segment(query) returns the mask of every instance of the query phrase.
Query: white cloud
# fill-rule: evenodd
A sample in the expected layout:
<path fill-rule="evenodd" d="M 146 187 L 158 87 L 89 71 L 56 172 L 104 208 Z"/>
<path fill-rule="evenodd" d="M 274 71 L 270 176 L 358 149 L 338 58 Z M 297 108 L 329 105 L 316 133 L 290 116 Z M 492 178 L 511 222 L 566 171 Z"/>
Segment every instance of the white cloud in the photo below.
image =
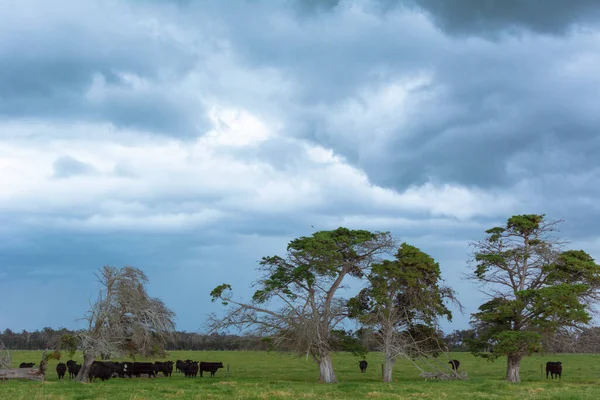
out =
<path fill-rule="evenodd" d="M 424 213 L 436 217 L 465 219 L 508 212 L 516 202 L 510 195 L 496 195 L 459 186 L 426 184 L 409 188 L 402 193 L 372 185 L 365 174 L 324 148 L 296 141 L 297 151 L 307 155 L 294 169 L 278 170 L 264 160 L 238 158 L 228 150 L 232 147 L 256 147 L 277 136 L 276 130 L 246 110 L 221 110 L 214 108 L 215 128 L 210 134 L 188 143 L 162 137 L 135 142 L 128 138 L 124 144 L 100 138 L 102 129 L 107 129 L 107 137 L 113 137 L 114 131 L 108 126 L 91 126 L 90 130 L 98 133 L 92 141 L 85 138 L 73 139 L 52 138 L 51 134 L 58 127 L 48 127 L 47 139 L 41 142 L 26 138 L 9 143 L 0 143 L 0 175 L 4 189 L 0 195 L 0 206 L 4 211 L 24 213 L 23 223 L 44 224 L 67 229 L 172 231 L 213 224 L 225 218 L 252 213 L 267 215 L 290 214 L 331 214 L 342 223 L 354 217 L 388 226 L 408 218 L 411 213 Z M 94 166 L 94 175 L 73 175 L 61 180 L 51 179 L 53 162 L 64 154 L 79 162 Z M 122 130 L 124 137 L 131 138 L 140 133 Z M 39 135 L 44 135 L 44 127 L 36 126 Z M 132 173 L 114 173 L 124 169 Z"/>

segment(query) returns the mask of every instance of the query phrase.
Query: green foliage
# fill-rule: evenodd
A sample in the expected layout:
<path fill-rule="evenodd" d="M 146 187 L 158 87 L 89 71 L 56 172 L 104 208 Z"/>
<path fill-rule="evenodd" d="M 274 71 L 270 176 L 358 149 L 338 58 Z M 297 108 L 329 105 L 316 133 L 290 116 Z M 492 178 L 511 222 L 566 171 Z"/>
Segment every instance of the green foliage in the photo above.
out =
<path fill-rule="evenodd" d="M 224 283 L 214 288 L 210 293 L 211 298 L 211 302 L 213 302 L 220 298 L 223 298 L 223 295 L 226 290 L 232 290 L 231 286 L 228 284 Z M 223 300 L 222 304 L 227 306 L 228 302 Z"/>
<path fill-rule="evenodd" d="M 310 290 L 319 279 L 336 279 L 342 274 L 360 278 L 364 277 L 364 269 L 368 266 L 371 257 L 389 238 L 389 232 L 371 232 L 364 230 L 352 230 L 341 227 L 331 231 L 319 231 L 308 237 L 302 237 L 292 240 L 287 247 L 288 257 L 272 256 L 262 258 L 260 265 L 266 272 L 266 277 L 261 283 L 261 288 L 254 293 L 253 300 L 258 303 L 266 303 L 275 293 L 283 294 L 291 300 L 296 300 L 299 287 Z"/>
<path fill-rule="evenodd" d="M 452 316 L 444 301 L 453 294 L 449 289 L 440 286 L 441 274 L 439 265 L 432 257 L 413 246 L 403 243 L 397 251 L 395 260 L 386 260 L 372 266 L 371 273 L 366 277 L 370 285 L 361 291 L 358 296 L 351 299 L 348 304 L 351 316 L 357 318 L 365 324 L 378 323 L 380 318 L 388 316 L 393 313 L 398 315 L 397 322 L 400 326 L 415 322 L 420 322 L 424 324 L 433 324 L 441 315 L 451 320 Z"/>
<path fill-rule="evenodd" d="M 347 303 L 350 317 L 358 320 L 365 326 L 378 332 L 376 337 L 387 358 L 393 360 L 400 355 L 415 358 L 425 354 L 435 357 L 441 353 L 442 336 L 435 328 L 439 318 L 444 317 L 451 321 L 452 315 L 444 302 L 454 299 L 454 292 L 449 288 L 440 285 L 441 275 L 439 264 L 430 256 L 419 249 L 403 242 L 397 252 L 394 260 L 385 260 L 372 266 L 371 273 L 367 276 L 368 286 Z"/>
<path fill-rule="evenodd" d="M 69 334 L 65 334 L 61 336 L 60 341 L 58 346 L 59 350 L 66 351 L 69 357 L 73 357 L 79 346 L 79 344 L 76 336 Z"/>
<path fill-rule="evenodd" d="M 521 357 L 541 350 L 541 338 L 566 326 L 581 326 L 591 321 L 588 305 L 591 300 L 597 298 L 597 292 L 600 287 L 600 269 L 591 256 L 581 250 L 562 251 L 550 235 L 559 221 L 546 221 L 544 215 L 527 214 L 514 216 L 508 219 L 506 225 L 488 230 L 485 240 L 475 243 L 474 270 L 471 278 L 487 287 L 489 293 L 494 293 L 489 300 L 480 306 L 477 313 L 472 314 L 472 322 L 477 336 L 469 340 L 469 347 L 474 354 L 493 360 L 503 355 Z M 494 352 L 487 352 L 491 347 Z"/>
<path fill-rule="evenodd" d="M 368 347 L 361 341 L 360 337 L 356 333 L 351 331 L 347 331 L 343 329 L 333 329 L 332 332 L 332 348 L 336 351 L 343 351 L 348 352 L 356 356 L 365 359 L 368 352 Z"/>

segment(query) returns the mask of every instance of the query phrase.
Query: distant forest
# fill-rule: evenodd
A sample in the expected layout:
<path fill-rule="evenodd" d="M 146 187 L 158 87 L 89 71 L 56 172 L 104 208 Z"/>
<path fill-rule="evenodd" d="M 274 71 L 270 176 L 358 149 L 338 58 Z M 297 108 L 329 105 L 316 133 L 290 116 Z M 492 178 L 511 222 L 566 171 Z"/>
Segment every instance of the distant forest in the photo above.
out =
<path fill-rule="evenodd" d="M 176 350 L 235 351 L 266 351 L 270 348 L 269 343 L 256 336 L 248 335 L 216 334 L 204 334 L 182 331 L 175 331 L 165 344 L 165 350 Z M 547 353 L 600 353 L 600 327 L 591 327 L 574 332 L 561 332 L 544 339 L 543 347 Z M 63 335 L 68 334 L 73 335 L 77 332 L 63 328 L 57 330 L 47 327 L 40 330 L 15 332 L 7 328 L 0 333 L 0 340 L 8 349 L 19 350 L 43 350 L 49 348 L 55 348 Z M 456 330 L 451 333 L 442 335 L 445 347 L 450 351 L 457 352 L 467 351 L 467 341 L 474 336 L 474 330 Z M 374 345 L 369 345 L 369 351 L 378 351 Z"/>

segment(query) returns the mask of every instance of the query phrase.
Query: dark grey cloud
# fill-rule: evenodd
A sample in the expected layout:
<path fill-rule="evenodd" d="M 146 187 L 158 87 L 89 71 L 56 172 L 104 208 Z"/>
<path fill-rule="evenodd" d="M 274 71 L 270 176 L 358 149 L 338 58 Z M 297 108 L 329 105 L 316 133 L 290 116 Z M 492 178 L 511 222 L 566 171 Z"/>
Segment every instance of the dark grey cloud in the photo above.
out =
<path fill-rule="evenodd" d="M 88 7 L 60 2 L 53 5 L 54 9 L 50 12 L 48 4 L 30 1 L 31 9 L 25 11 L 27 6 L 6 11 L 1 19 L 0 63 L 0 119 L 39 118 L 67 121 L 107 122 L 119 127 L 140 129 L 160 134 L 181 137 L 198 136 L 211 128 L 200 102 L 192 105 L 185 93 L 170 94 L 169 90 L 192 69 L 197 61 L 193 46 L 186 48 L 167 32 L 157 32 L 150 22 L 154 15 L 139 7 L 133 10 L 125 3 L 90 3 Z M 101 99 L 91 100 L 88 95 L 95 79 L 102 78 L 105 85 Z M 135 87 L 123 77 L 130 76 L 143 82 L 142 90 Z M 57 18 L 41 18 L 44 11 Z"/>
<path fill-rule="evenodd" d="M 478 35 L 490 38 L 499 38 L 503 35 L 522 34 L 527 31 L 544 34 L 557 35 L 564 35 L 575 29 L 597 26 L 600 21 L 600 4 L 594 0 L 459 0 L 376 0 L 369 3 L 370 9 L 384 14 L 401 8 L 425 12 L 441 30 L 449 34 L 463 36 Z M 353 1 L 335 0 L 298 0 L 294 3 L 301 16 L 307 15 L 312 16 L 321 12 L 333 12 L 351 5 Z"/>
<path fill-rule="evenodd" d="M 242 2 L 237 5 L 245 12 L 227 16 L 225 27 L 238 58 L 251 67 L 275 68 L 300 88 L 276 107 L 286 122 L 285 131 L 331 148 L 367 173 L 374 183 L 402 190 L 413 184 L 422 184 L 430 180 L 483 187 L 508 187 L 520 178 L 512 175 L 512 165 L 523 163 L 518 169 L 528 173 L 527 164 L 534 164 L 538 170 L 550 171 L 557 162 L 546 156 L 554 151 L 567 148 L 579 153 L 579 161 L 568 166 L 573 172 L 586 170 L 597 163 L 592 155 L 599 149 L 595 133 L 600 123 L 597 113 L 588 106 L 596 96 L 597 80 L 592 71 L 567 71 L 597 47 L 591 36 L 582 33 L 571 37 L 548 39 L 533 33 L 520 39 L 507 39 L 503 42 L 454 39 L 443 36 L 406 12 L 406 7 L 391 8 L 385 17 L 369 8 L 350 10 L 342 2 L 328 13 L 297 20 L 293 11 L 277 9 L 278 18 L 271 18 L 262 8 Z M 384 104 L 370 102 L 365 90 L 384 90 L 391 82 L 424 74 L 430 77 L 427 82 L 409 90 L 407 101 L 377 120 L 369 121 L 370 126 L 358 126 L 359 119 L 349 119 L 345 126 L 334 123 L 347 102 L 354 102 L 359 111 L 371 111 Z M 444 2 L 452 10 L 470 9 L 468 3 Z M 512 14 L 524 16 L 528 14 L 507 6 L 506 17 L 497 16 L 503 22 Z M 365 142 L 373 144 L 382 151 L 368 153 Z M 521 154 L 530 154 L 534 162 L 523 161 Z M 384 133 L 369 140 L 363 139 L 380 130 Z M 559 15 L 561 7 L 556 6 L 547 12 Z M 435 8 L 437 3 L 424 3 L 420 6 Z M 497 2 L 487 2 L 491 8 L 500 7 Z M 251 108 L 260 110 L 261 105 L 247 104 Z M 376 126 L 385 120 L 386 127 Z"/>
<path fill-rule="evenodd" d="M 590 24 L 596 26 L 600 19 L 600 4 L 594 0 L 574 0 L 570 1 L 556 0 L 455 0 L 451 1 L 439 0 L 410 0 L 405 2 L 408 6 L 412 3 L 417 7 L 427 12 L 441 29 L 451 34 L 470 35 L 496 36 L 503 33 L 519 33 L 523 31 L 530 31 L 543 34 L 562 35 L 567 33 L 573 28 L 584 27 Z M 388 4 L 394 2 L 382 0 Z"/>

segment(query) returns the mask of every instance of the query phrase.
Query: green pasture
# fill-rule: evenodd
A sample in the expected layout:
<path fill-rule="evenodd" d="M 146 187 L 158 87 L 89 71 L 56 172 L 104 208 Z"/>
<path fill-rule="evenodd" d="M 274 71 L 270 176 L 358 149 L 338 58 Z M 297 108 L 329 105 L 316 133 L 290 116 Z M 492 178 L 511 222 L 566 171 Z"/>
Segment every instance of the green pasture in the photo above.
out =
<path fill-rule="evenodd" d="M 305 358 L 298 358 L 290 354 L 258 352 L 197 352 L 172 351 L 167 359 L 172 360 L 189 358 L 198 361 L 220 361 L 231 366 L 229 379 L 224 368 L 218 371 L 215 378 L 186 378 L 175 372 L 172 377 L 122 379 L 118 378 L 91 384 L 80 384 L 68 380 L 58 381 L 55 369 L 57 361 L 50 360 L 46 382 L 10 380 L 0 386 L 0 399 L 23 400 L 48 399 L 105 399 L 109 400 L 180 399 L 447 399 L 600 399 L 600 355 L 565 354 L 528 357 L 521 363 L 521 384 L 509 384 L 503 381 L 505 370 L 505 358 L 491 363 L 466 353 L 451 353 L 451 357 L 461 361 L 460 368 L 468 373 L 468 381 L 425 381 L 418 376 L 419 372 L 406 360 L 399 360 L 395 369 L 395 381 L 390 384 L 381 383 L 381 355 L 373 352 L 368 355 L 369 366 L 365 374 L 361 374 L 358 365 L 358 358 L 346 353 L 336 354 L 334 361 L 339 384 L 320 384 L 316 382 L 319 374 L 318 366 Z M 540 365 L 548 361 L 563 361 L 563 378 L 559 381 L 540 377 Z M 42 351 L 14 351 L 12 364 L 15 368 L 22 362 L 40 362 Z M 81 355 L 72 358 L 80 362 Z"/>

